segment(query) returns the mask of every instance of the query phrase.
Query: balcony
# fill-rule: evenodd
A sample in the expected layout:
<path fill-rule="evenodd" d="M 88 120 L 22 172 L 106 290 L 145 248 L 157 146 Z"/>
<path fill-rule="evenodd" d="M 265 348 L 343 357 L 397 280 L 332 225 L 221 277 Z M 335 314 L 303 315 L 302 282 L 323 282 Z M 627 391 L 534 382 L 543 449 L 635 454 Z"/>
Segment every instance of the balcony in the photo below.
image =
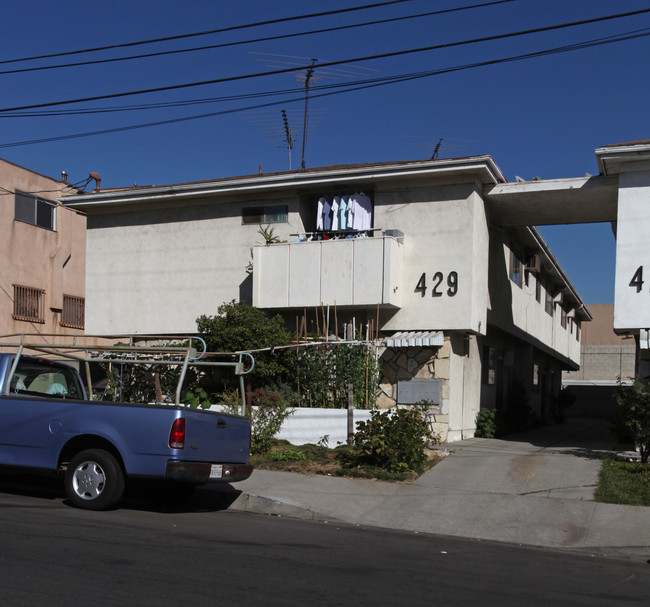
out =
<path fill-rule="evenodd" d="M 298 308 L 325 305 L 350 306 L 377 306 L 399 308 L 401 304 L 401 262 L 403 245 L 393 236 L 369 237 L 261 245 L 253 247 L 253 305 L 262 308 Z"/>

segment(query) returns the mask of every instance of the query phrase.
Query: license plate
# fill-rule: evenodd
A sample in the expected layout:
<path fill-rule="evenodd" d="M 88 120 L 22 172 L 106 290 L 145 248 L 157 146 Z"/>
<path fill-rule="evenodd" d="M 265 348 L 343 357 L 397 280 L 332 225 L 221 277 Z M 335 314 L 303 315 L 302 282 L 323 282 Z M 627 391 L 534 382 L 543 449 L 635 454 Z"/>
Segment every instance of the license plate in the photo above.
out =
<path fill-rule="evenodd" d="M 210 478 L 222 478 L 223 470 L 223 465 L 213 464 L 211 467 L 210 474 Z"/>

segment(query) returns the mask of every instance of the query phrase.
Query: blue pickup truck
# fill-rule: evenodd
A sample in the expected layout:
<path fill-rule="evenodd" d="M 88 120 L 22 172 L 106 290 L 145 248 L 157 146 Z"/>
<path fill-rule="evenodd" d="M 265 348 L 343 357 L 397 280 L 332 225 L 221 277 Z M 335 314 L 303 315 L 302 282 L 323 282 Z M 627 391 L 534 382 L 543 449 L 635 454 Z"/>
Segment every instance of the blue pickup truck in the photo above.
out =
<path fill-rule="evenodd" d="M 190 408 L 178 403 L 162 404 L 139 404 L 91 400 L 79 373 L 74 366 L 43 356 L 27 356 L 19 352 L 0 354 L 0 466 L 55 473 L 63 476 L 66 494 L 71 504 L 83 509 L 100 510 L 113 506 L 121 499 L 127 479 L 156 479 L 186 495 L 196 486 L 208 483 L 228 483 L 246 479 L 253 470 L 248 463 L 250 444 L 250 423 L 246 416 Z"/>

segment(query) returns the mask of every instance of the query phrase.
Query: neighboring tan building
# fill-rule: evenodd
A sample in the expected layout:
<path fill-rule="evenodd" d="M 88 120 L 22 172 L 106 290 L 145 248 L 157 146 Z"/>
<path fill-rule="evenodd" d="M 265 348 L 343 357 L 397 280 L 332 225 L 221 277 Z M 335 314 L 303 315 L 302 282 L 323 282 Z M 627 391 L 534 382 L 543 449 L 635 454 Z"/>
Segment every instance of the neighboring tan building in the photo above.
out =
<path fill-rule="evenodd" d="M 614 304 L 590 304 L 589 309 L 594 319 L 583 328 L 581 343 L 580 369 L 576 371 L 564 371 L 563 376 L 563 384 L 571 394 L 575 395 L 576 400 L 567 411 L 570 416 L 612 416 L 615 405 L 615 390 L 621 384 L 629 384 L 636 374 L 635 368 L 637 356 L 637 348 L 633 336 L 615 334 L 614 329 Z"/>
<path fill-rule="evenodd" d="M 340 166 L 165 186 L 116 189 L 63 197 L 64 207 L 87 213 L 87 329 L 91 334 L 150 333 L 173 335 L 195 332 L 197 316 L 216 313 L 218 305 L 235 299 L 284 316 L 289 328 L 299 330 L 304 317 L 328 312 L 328 334 L 343 337 L 349 324 L 378 339 L 378 353 L 383 371 L 378 405 L 386 407 L 426 399 L 435 402 L 437 427 L 444 439 L 455 440 L 473 436 L 479 407 L 503 408 L 520 385 L 527 391 L 532 414 L 544 419 L 554 418 L 562 370 L 579 368 L 581 322 L 590 320 L 590 313 L 537 230 L 522 224 L 511 191 L 500 191 L 506 180 L 490 156 L 469 158 Z"/>
<path fill-rule="evenodd" d="M 86 218 L 82 212 L 61 206 L 56 200 L 60 196 L 75 193 L 75 189 L 64 182 L 52 179 L 0 159 L 0 184 L 3 203 L 0 207 L 0 257 L 2 261 L 0 272 L 0 334 L 30 333 L 49 334 L 80 334 L 84 328 L 85 295 L 84 290 L 86 256 L 85 245 Z"/>

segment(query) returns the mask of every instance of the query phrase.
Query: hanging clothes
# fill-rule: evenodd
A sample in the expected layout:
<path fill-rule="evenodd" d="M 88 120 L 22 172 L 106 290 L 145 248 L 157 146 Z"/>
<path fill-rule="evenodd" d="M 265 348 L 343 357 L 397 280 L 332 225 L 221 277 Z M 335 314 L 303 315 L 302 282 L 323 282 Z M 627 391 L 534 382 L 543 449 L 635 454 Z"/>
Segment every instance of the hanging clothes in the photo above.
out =
<path fill-rule="evenodd" d="M 340 230 L 344 230 L 348 229 L 348 223 L 347 221 L 349 205 L 349 196 L 345 195 L 340 197 L 339 208 L 339 226 Z"/>
<path fill-rule="evenodd" d="M 326 201 L 325 197 L 320 197 L 317 204 L 316 227 L 316 231 L 322 231 L 324 228 L 324 214 L 323 216 L 324 209 L 324 205 Z"/>
<path fill-rule="evenodd" d="M 372 226 L 372 206 L 370 198 L 362 192 L 355 195 L 355 196 L 359 209 L 360 216 L 359 227 L 356 229 L 363 230 L 369 230 Z"/>
<path fill-rule="evenodd" d="M 341 200 L 341 196 L 335 196 L 332 202 L 332 225 L 331 229 L 338 232 L 340 224 L 339 209 Z"/>
<path fill-rule="evenodd" d="M 323 231 L 330 231 L 332 228 L 332 204 L 329 198 L 325 198 L 323 205 Z"/>

